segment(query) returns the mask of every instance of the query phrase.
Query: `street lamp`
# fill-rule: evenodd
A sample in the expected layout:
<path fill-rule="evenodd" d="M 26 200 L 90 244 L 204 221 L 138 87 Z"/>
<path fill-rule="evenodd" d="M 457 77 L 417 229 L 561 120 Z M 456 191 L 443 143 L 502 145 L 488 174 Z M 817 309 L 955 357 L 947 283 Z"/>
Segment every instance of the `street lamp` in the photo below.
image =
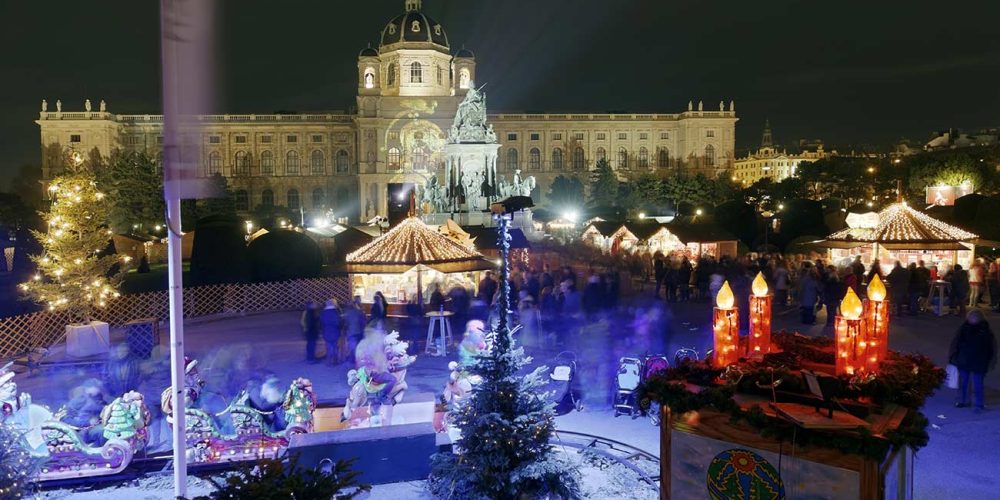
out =
<path fill-rule="evenodd" d="M 696 216 L 700 216 L 703 214 L 703 210 L 699 208 L 697 210 L 696 208 L 695 214 Z"/>

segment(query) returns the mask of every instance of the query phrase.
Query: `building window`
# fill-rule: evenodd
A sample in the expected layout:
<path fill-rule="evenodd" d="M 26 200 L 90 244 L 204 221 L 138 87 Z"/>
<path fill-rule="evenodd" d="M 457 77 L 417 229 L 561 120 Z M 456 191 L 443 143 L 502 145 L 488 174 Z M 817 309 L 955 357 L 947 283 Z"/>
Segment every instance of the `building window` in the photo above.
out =
<path fill-rule="evenodd" d="M 411 24 L 411 31 L 414 32 L 420 32 L 421 28 L 420 27 L 420 22 L 416 20 L 413 20 Z"/>
<path fill-rule="evenodd" d="M 620 169 L 628 169 L 628 152 L 625 147 L 620 147 L 618 151 L 618 165 Z"/>
<path fill-rule="evenodd" d="M 438 85 L 442 85 L 443 83 L 443 70 L 441 66 L 437 64 L 436 69 L 436 80 Z"/>
<path fill-rule="evenodd" d="M 162 135 L 158 135 L 156 138 L 156 143 L 162 145 L 164 140 Z"/>
<path fill-rule="evenodd" d="M 607 155 L 606 151 L 603 147 L 599 147 L 596 151 L 596 160 L 599 161 L 604 161 L 607 159 Z"/>
<path fill-rule="evenodd" d="M 462 68 L 459 73 L 459 87 L 462 89 L 469 89 L 471 82 L 471 74 L 469 68 Z"/>
<path fill-rule="evenodd" d="M 507 140 L 510 141 L 516 141 L 517 139 L 517 134 L 515 133 L 508 133 L 507 136 Z"/>
<path fill-rule="evenodd" d="M 418 62 L 413 62 L 410 67 L 410 79 L 411 83 L 422 83 L 422 65 Z"/>
<path fill-rule="evenodd" d="M 506 163 L 508 170 L 512 171 L 519 168 L 519 164 L 518 151 L 514 148 L 510 148 L 507 153 Z"/>
<path fill-rule="evenodd" d="M 387 136 L 389 141 L 398 141 L 399 139 L 399 135 L 398 131 L 390 131 Z"/>
<path fill-rule="evenodd" d="M 299 154 L 295 151 L 289 151 L 286 155 L 285 172 L 289 175 L 298 175 L 299 171 Z"/>
<path fill-rule="evenodd" d="M 208 175 L 215 175 L 221 173 L 221 155 L 218 151 L 214 151 L 209 154 L 208 171 Z"/>
<path fill-rule="evenodd" d="M 311 154 L 310 162 L 312 174 L 321 174 L 325 173 L 325 159 L 322 151 L 318 150 L 314 150 Z"/>
<path fill-rule="evenodd" d="M 262 135 L 264 136 L 260 136 L 260 143 L 268 144 L 272 143 L 272 136 L 268 135 Z"/>
<path fill-rule="evenodd" d="M 577 170 L 583 170 L 585 163 L 585 155 L 583 147 L 575 147 L 573 154 L 573 168 Z"/>
<path fill-rule="evenodd" d="M 552 152 L 552 168 L 562 170 L 564 166 L 563 150 L 559 148 L 555 148 Z"/>
<path fill-rule="evenodd" d="M 250 165 L 250 159 L 248 154 L 244 151 L 238 151 L 235 155 L 234 159 L 235 173 L 238 175 L 249 175 Z"/>
<path fill-rule="evenodd" d="M 627 140 L 627 133 L 618 133 L 618 135 L 617 136 L 618 140 Z"/>
<path fill-rule="evenodd" d="M 425 147 L 421 146 L 415 146 L 411 152 L 412 168 L 415 170 L 422 171 L 427 169 L 428 163 L 428 153 Z"/>
<path fill-rule="evenodd" d="M 639 139 L 642 140 L 648 140 L 648 133 L 640 133 L 640 135 Z"/>
<path fill-rule="evenodd" d="M 401 151 L 397 148 L 394 147 L 389 149 L 388 154 L 387 161 L 389 169 L 399 169 L 401 161 Z"/>
<path fill-rule="evenodd" d="M 209 136 L 208 140 L 209 144 L 220 144 L 221 142 L 221 136 L 215 135 L 211 135 L 213 136 Z"/>
<path fill-rule="evenodd" d="M 323 141 L 323 135 L 316 134 L 311 136 L 311 142 L 314 143 L 322 143 Z"/>
<path fill-rule="evenodd" d="M 669 164 L 669 151 L 665 148 L 659 149 L 658 155 L 657 166 L 660 168 L 667 168 Z"/>
<path fill-rule="evenodd" d="M 552 140 L 554 140 L 558 141 L 562 140 L 562 134 L 560 133 L 553 133 L 552 136 Z"/>
<path fill-rule="evenodd" d="M 537 148 L 532 148 L 529 152 L 529 169 L 534 170 L 538 170 L 540 167 L 540 150 Z"/>
<path fill-rule="evenodd" d="M 297 143 L 297 136 L 295 135 L 287 135 L 286 138 L 286 142 L 289 143 Z"/>
<path fill-rule="evenodd" d="M 530 136 L 529 135 L 531 141 L 536 141 L 540 140 L 540 135 L 537 133 L 531 133 Z"/>
<path fill-rule="evenodd" d="M 706 137 L 709 138 L 714 138 L 715 136 L 715 131 L 713 130 L 706 130 Z"/>
<path fill-rule="evenodd" d="M 140 142 L 141 136 L 137 135 L 131 135 L 127 137 L 127 144 L 132 145 L 136 145 L 140 144 Z"/>
<path fill-rule="evenodd" d="M 323 188 L 315 188 L 312 193 L 312 204 L 313 208 L 322 208 L 325 204 L 325 196 Z"/>
<path fill-rule="evenodd" d="M 261 175 L 273 175 L 274 171 L 274 162 L 273 153 L 270 151 L 263 151 L 260 155 L 260 159 Z"/>
<path fill-rule="evenodd" d="M 81 141 L 81 135 L 77 134 L 74 134 L 70 135 L 70 142 L 73 143 L 80 143 Z"/>
<path fill-rule="evenodd" d="M 287 202 L 286 206 L 290 209 L 296 210 L 300 208 L 300 198 L 298 190 L 294 189 L 290 189 L 287 193 Z"/>
<path fill-rule="evenodd" d="M 238 211 L 249 211 L 249 198 L 247 190 L 239 190 L 235 192 L 234 197 L 235 209 Z"/>
<path fill-rule="evenodd" d="M 596 136 L 596 140 L 606 140 L 606 133 L 597 133 Z"/>
<path fill-rule="evenodd" d="M 648 149 L 642 146 L 639 151 L 639 155 L 638 159 L 640 168 L 648 168 L 649 166 Z"/>
<path fill-rule="evenodd" d="M 387 82 L 389 86 L 393 86 L 395 83 L 396 72 L 394 63 L 389 63 L 387 71 Z"/>
<path fill-rule="evenodd" d="M 335 165 L 336 163 L 336 172 L 339 174 L 345 174 L 349 172 L 349 156 L 346 150 L 340 149 L 336 154 Z"/>
<path fill-rule="evenodd" d="M 261 206 L 269 208 L 274 206 L 274 195 L 273 191 L 269 189 L 264 189 L 261 194 Z"/>
<path fill-rule="evenodd" d="M 661 132 L 660 135 L 660 139 L 663 140 L 668 140 L 669 138 L 669 133 L 667 132 Z"/>
<path fill-rule="evenodd" d="M 705 164 L 707 167 L 711 167 L 715 166 L 716 158 L 715 152 L 715 148 L 711 145 L 707 145 L 705 148 Z"/>
<path fill-rule="evenodd" d="M 235 139 L 235 143 L 238 144 L 246 144 L 247 140 L 247 138 L 248 137 L 240 135 L 242 136 L 236 136 Z"/>
<path fill-rule="evenodd" d="M 580 132 L 574 134 L 574 140 L 575 140 L 579 141 L 584 139 L 584 133 Z"/>

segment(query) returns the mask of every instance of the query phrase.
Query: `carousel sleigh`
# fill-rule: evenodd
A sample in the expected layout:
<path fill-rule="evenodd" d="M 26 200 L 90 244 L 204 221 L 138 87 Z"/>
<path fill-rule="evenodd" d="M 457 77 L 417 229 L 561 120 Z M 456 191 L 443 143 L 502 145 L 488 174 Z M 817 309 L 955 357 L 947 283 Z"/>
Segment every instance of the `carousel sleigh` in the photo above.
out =
<path fill-rule="evenodd" d="M 102 433 L 105 441 L 102 445 L 90 444 L 83 436 L 88 429 L 73 426 L 60 421 L 60 414 L 54 414 L 44 406 L 32 403 L 30 394 L 24 393 L 18 394 L 9 365 L 0 368 L 0 423 L 11 426 L 23 432 L 22 443 L 32 456 L 42 460 L 43 464 L 37 479 L 43 481 L 109 475 L 121 472 L 130 464 L 135 454 L 144 449 L 148 440 L 147 426 L 150 420 L 150 414 L 140 393 L 132 391 L 120 396 L 103 408 L 101 415 Z"/>
<path fill-rule="evenodd" d="M 233 462 L 277 457 L 286 450 L 291 435 L 312 432 L 316 402 L 311 383 L 308 379 L 299 378 L 292 383 L 286 392 L 280 408 L 285 416 L 285 425 L 278 425 L 276 419 L 269 423 L 268 418 L 279 410 L 265 411 L 252 407 L 248 392 L 242 391 L 225 410 L 214 416 L 201 408 L 185 408 L 185 417 L 187 457 L 192 464 Z M 227 431 L 215 417 L 229 416 L 232 431 Z M 164 412 L 172 416 L 172 407 L 164 397 Z"/>

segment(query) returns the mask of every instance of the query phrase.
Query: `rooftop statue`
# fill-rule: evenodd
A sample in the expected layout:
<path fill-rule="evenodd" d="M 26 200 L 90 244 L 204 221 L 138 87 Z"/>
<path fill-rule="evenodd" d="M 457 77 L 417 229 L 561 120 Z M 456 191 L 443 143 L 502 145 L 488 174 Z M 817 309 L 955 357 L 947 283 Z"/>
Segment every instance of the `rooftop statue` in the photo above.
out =
<path fill-rule="evenodd" d="M 459 105 L 456 114 L 448 139 L 452 143 L 496 143 L 496 135 L 492 127 L 486 123 L 486 102 L 485 93 L 471 85 L 463 100 Z"/>

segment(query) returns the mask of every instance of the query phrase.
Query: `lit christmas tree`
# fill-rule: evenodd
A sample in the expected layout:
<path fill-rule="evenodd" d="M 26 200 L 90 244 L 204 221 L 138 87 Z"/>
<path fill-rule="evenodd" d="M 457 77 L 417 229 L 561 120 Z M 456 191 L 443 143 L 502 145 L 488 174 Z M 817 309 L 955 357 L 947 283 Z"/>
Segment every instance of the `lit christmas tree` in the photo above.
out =
<path fill-rule="evenodd" d="M 4 415 L 0 415 L 0 499 L 12 499 L 25 498 L 31 495 L 35 486 L 34 476 L 39 464 L 39 459 L 32 457 L 22 439 L 22 433 L 11 425 L 3 422 Z"/>
<path fill-rule="evenodd" d="M 47 232 L 31 231 L 43 248 L 43 253 L 31 257 L 38 269 L 32 280 L 21 285 L 21 289 L 34 300 L 47 306 L 49 311 L 66 310 L 73 322 L 90 322 L 94 308 L 102 308 L 111 300 L 119 296 L 117 289 L 124 266 L 131 259 L 126 256 L 120 259 L 116 255 L 104 253 L 112 232 L 108 226 L 109 207 L 105 194 L 99 190 L 93 173 L 85 162 L 71 160 L 64 174 L 53 179 L 48 190 L 52 202 L 50 211 L 41 215 L 47 227 Z"/>
<path fill-rule="evenodd" d="M 496 300 L 500 309 L 498 328 L 488 334 L 488 353 L 478 357 L 469 369 L 471 373 L 482 377 L 482 381 L 467 399 L 461 401 L 453 411 L 453 424 L 460 430 L 462 438 L 453 452 L 435 454 L 432 458 L 432 471 L 429 484 L 432 491 L 437 497 L 462 499 L 575 498 L 579 496 L 579 474 L 574 465 L 555 456 L 549 440 L 554 431 L 554 406 L 544 389 L 546 367 L 540 367 L 527 374 L 518 373 L 532 361 L 515 342 L 507 325 L 508 300 Z M 501 261 L 500 277 L 501 297 L 509 298 L 509 215 L 505 214 L 498 218 Z"/>

